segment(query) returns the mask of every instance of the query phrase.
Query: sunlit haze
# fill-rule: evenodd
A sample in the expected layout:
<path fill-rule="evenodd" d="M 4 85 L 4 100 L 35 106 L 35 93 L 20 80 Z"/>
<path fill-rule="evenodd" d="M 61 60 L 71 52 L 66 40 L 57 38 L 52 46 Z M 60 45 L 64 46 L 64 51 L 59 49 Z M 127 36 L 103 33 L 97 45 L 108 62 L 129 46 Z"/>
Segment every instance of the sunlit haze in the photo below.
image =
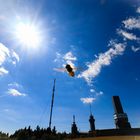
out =
<path fill-rule="evenodd" d="M 17 24 L 16 27 L 16 32 L 15 30 L 16 34 L 17 40 L 18 41 L 22 44 L 20 45 L 25 45 L 23 46 L 28 47 L 35 48 L 39 46 L 41 42 L 41 36 L 38 29 L 35 25 L 28 23 L 23 23 L 21 22 Z"/>

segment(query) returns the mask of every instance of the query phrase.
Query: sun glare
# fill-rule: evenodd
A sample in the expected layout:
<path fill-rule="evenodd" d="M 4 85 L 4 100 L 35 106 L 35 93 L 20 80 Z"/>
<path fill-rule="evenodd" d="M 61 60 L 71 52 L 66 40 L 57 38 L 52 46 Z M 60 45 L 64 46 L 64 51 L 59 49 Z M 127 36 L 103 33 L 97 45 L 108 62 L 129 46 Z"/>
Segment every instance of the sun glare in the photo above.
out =
<path fill-rule="evenodd" d="M 39 46 L 41 42 L 41 40 L 40 33 L 38 29 L 35 25 L 22 23 L 19 23 L 16 28 L 16 36 L 18 40 L 19 40 L 21 44 L 28 47 L 35 48 Z"/>

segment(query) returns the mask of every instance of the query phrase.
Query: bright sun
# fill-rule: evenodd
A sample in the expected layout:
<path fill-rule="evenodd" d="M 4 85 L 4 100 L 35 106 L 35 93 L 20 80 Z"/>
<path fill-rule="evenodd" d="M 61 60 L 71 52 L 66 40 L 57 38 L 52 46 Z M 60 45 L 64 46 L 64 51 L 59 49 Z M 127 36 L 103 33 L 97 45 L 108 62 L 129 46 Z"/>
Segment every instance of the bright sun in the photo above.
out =
<path fill-rule="evenodd" d="M 35 25 L 31 24 L 19 23 L 16 27 L 16 36 L 18 40 L 19 40 L 21 44 L 27 46 L 27 47 L 36 48 L 40 45 L 41 41 L 40 33 L 38 29 Z"/>

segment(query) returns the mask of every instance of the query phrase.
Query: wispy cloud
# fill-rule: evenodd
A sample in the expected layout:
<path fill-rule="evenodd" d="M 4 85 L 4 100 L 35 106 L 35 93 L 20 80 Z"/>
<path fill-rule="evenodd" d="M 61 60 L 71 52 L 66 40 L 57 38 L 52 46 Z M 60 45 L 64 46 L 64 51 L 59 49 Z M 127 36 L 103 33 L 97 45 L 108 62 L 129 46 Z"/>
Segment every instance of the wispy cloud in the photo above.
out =
<path fill-rule="evenodd" d="M 90 89 L 91 94 L 92 93 L 97 92 L 93 89 Z"/>
<path fill-rule="evenodd" d="M 7 71 L 4 67 L 0 67 L 0 76 L 4 75 L 9 73 L 8 70 Z"/>
<path fill-rule="evenodd" d="M 62 64 L 62 66 L 66 66 L 64 65 L 69 64 L 73 67 L 75 67 L 74 61 L 75 62 L 77 60 L 77 56 L 76 58 L 70 50 L 69 52 L 68 52 L 65 54 L 61 54 L 57 52 L 56 55 L 56 60 L 55 58 L 54 62 L 58 62 Z"/>
<path fill-rule="evenodd" d="M 140 47 L 136 47 L 132 46 L 131 48 L 133 52 L 135 52 L 140 51 Z"/>
<path fill-rule="evenodd" d="M 4 67 L 4 64 L 7 62 L 12 62 L 13 64 L 17 64 L 15 63 L 19 62 L 19 57 L 17 53 L 12 50 L 8 49 L 4 44 L 0 43 L 0 75 L 8 74 L 8 70 Z"/>
<path fill-rule="evenodd" d="M 6 47 L 1 43 L 0 44 L 0 65 L 2 65 L 5 61 L 7 57 L 10 57 L 10 52 L 8 48 Z"/>
<path fill-rule="evenodd" d="M 21 85 L 16 82 L 12 82 L 14 83 L 9 83 L 8 86 L 13 88 L 17 88 L 22 87 Z"/>
<path fill-rule="evenodd" d="M 96 92 L 96 96 L 100 96 L 104 94 L 101 90 L 100 92 Z"/>
<path fill-rule="evenodd" d="M 137 8 L 137 13 L 140 13 L 140 7 Z"/>
<path fill-rule="evenodd" d="M 55 57 L 54 62 L 58 62 L 62 61 L 63 57 L 62 54 L 61 54 L 58 52 L 56 52 L 56 59 Z"/>
<path fill-rule="evenodd" d="M 65 54 L 63 58 L 67 61 L 67 60 L 72 61 L 76 61 L 78 59 L 71 53 L 73 52 L 69 52 Z"/>
<path fill-rule="evenodd" d="M 138 38 L 137 35 L 132 32 L 134 28 L 135 29 L 140 30 L 140 17 L 132 17 L 130 18 L 125 19 L 127 20 L 122 21 L 123 26 L 122 26 L 118 29 L 117 30 L 117 34 L 121 35 L 123 38 L 124 39 L 123 42 L 117 43 L 116 42 L 116 41 L 111 40 L 108 46 L 111 47 L 109 50 L 104 53 L 100 53 L 99 55 L 94 55 L 96 59 L 89 63 L 89 62 L 84 63 L 86 64 L 88 68 L 84 71 L 79 74 L 78 77 L 79 78 L 84 78 L 91 87 L 92 83 L 92 79 L 93 81 L 95 77 L 99 75 L 103 67 L 106 66 L 110 65 L 112 61 L 114 58 L 115 57 L 119 55 L 123 55 L 123 53 L 125 50 L 128 39 L 130 41 L 136 41 L 138 44 L 140 39 L 138 35 Z M 93 94 L 94 98 L 93 97 L 81 98 L 80 99 L 82 102 L 86 104 L 91 103 L 97 99 L 100 96 L 104 95 L 104 92 L 100 91 L 99 92 L 97 91 L 93 88 L 90 89 L 91 94 Z M 140 50 L 140 47 L 135 48 L 137 47 L 131 46 L 132 51 L 136 52 Z M 140 13 L 140 7 L 135 11 L 138 13 Z M 115 39 L 113 40 L 117 40 L 119 39 Z"/>
<path fill-rule="evenodd" d="M 140 29 L 140 18 L 136 18 L 132 17 L 134 18 L 128 18 L 128 19 L 123 21 L 122 23 L 123 23 L 125 28 L 128 29 L 132 30 L 133 29 Z"/>
<path fill-rule="evenodd" d="M 93 95 L 94 94 L 95 97 L 97 97 L 104 94 L 103 91 L 97 91 L 94 89 L 90 89 L 90 91 Z"/>
<path fill-rule="evenodd" d="M 64 55 L 63 59 L 65 60 L 67 64 L 69 64 L 73 67 L 75 67 L 74 62 L 75 61 L 78 59 L 72 54 L 74 53 L 70 52 L 72 51 L 68 52 Z"/>
<path fill-rule="evenodd" d="M 81 98 L 80 100 L 85 104 L 90 104 L 92 103 L 97 99 L 92 97 L 88 97 L 86 98 Z"/>
<path fill-rule="evenodd" d="M 96 77 L 101 71 L 101 70 L 103 67 L 104 66 L 110 65 L 113 58 L 118 55 L 122 55 L 124 51 L 126 46 L 125 45 L 125 44 L 120 43 L 116 43 L 113 41 L 111 41 L 110 43 L 110 47 L 111 46 L 113 47 L 111 48 L 107 51 L 104 53 L 99 54 L 98 58 L 92 62 L 87 65 L 88 69 L 84 71 L 80 74 L 79 73 L 78 78 L 83 78 L 89 83 L 87 84 L 91 84 L 92 79 Z"/>
<path fill-rule="evenodd" d="M 12 88 L 8 89 L 8 94 L 12 96 L 27 96 L 27 94 L 23 93 L 22 93 L 16 89 Z"/>
<path fill-rule="evenodd" d="M 139 40 L 138 36 L 137 38 L 136 35 L 132 34 L 134 33 L 129 33 L 125 31 L 120 29 L 119 31 L 118 29 L 118 34 L 119 34 L 125 38 L 123 39 L 134 40 Z"/>
<path fill-rule="evenodd" d="M 4 95 L 0 95 L 0 99 L 1 98 L 8 96 L 7 94 L 2 94 Z"/>
<path fill-rule="evenodd" d="M 20 61 L 20 59 L 17 53 L 13 51 L 12 50 L 11 56 L 12 54 L 12 63 L 15 64 Z"/>

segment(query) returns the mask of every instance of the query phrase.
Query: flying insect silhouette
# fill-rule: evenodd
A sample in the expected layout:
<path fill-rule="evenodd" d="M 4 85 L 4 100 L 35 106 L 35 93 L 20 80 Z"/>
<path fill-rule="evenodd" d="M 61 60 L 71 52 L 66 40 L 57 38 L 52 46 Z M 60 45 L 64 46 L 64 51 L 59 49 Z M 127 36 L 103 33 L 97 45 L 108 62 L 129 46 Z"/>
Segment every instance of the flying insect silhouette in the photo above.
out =
<path fill-rule="evenodd" d="M 72 65 L 67 64 L 65 67 L 70 76 L 74 77 L 75 75 L 74 70 L 75 69 L 70 66 Z"/>
<path fill-rule="evenodd" d="M 68 76 L 74 77 L 75 75 L 75 70 L 76 70 L 78 69 L 73 67 L 69 64 L 65 64 L 67 65 L 63 68 L 55 68 L 54 70 L 61 72 L 66 72 L 70 75 Z"/>

